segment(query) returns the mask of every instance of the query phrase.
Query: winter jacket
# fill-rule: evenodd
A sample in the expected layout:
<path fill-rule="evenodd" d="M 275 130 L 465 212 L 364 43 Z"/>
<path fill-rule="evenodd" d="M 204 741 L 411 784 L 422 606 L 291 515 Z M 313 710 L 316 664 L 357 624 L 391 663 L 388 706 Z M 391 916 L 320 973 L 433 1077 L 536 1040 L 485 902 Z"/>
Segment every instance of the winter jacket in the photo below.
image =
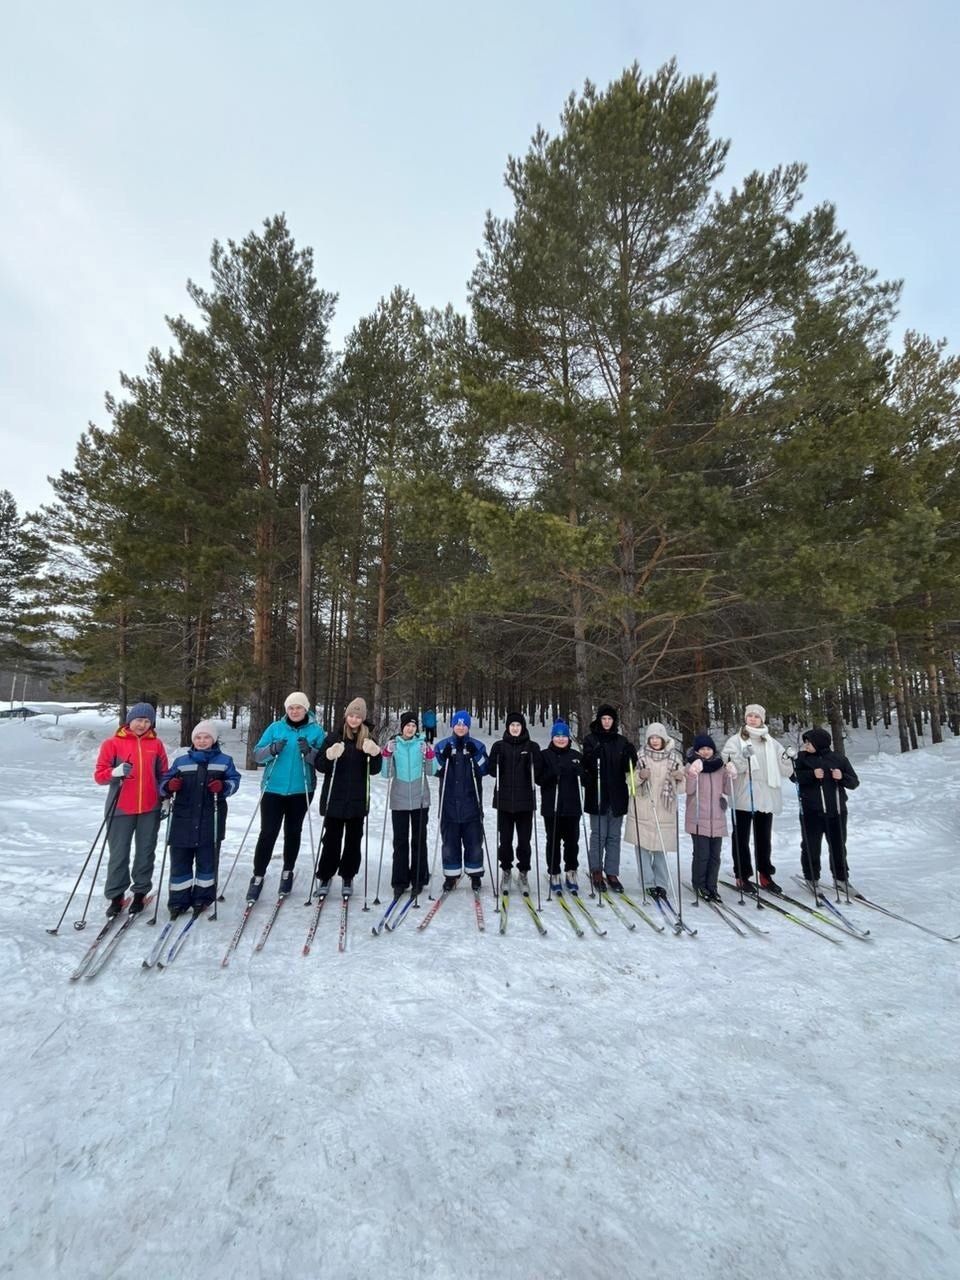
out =
<path fill-rule="evenodd" d="M 437 773 L 438 766 L 435 758 L 427 760 L 425 755 L 427 748 L 423 735 L 418 734 L 408 740 L 398 737 L 391 743 L 392 754 L 387 760 L 383 775 L 390 785 L 390 811 L 409 811 L 429 808 L 430 798 L 429 777 Z"/>
<path fill-rule="evenodd" d="M 436 711 L 429 709 L 423 712 L 422 721 L 424 729 L 436 729 L 437 723 Z"/>
<path fill-rule="evenodd" d="M 313 712 L 308 711 L 305 719 L 296 725 L 285 716 L 266 727 L 254 749 L 254 758 L 266 767 L 262 789 L 273 794 L 283 795 L 304 794 L 306 777 L 306 792 L 311 798 L 316 790 L 317 781 L 311 758 L 303 760 L 297 740 L 304 737 L 314 751 L 323 746 L 326 736 L 324 730 L 317 724 Z M 284 743 L 282 751 L 275 757 L 271 756 L 270 745 L 280 741 Z"/>
<path fill-rule="evenodd" d="M 345 736 L 343 727 L 325 739 L 323 746 L 315 754 L 316 768 L 325 775 L 319 805 L 320 813 L 335 818 L 348 819 L 366 815 L 369 811 L 369 778 L 380 773 L 383 765 L 382 755 L 371 756 L 357 746 L 355 741 Z M 345 750 L 335 762 L 327 759 L 326 750 L 337 742 L 343 742 Z"/>
<path fill-rule="evenodd" d="M 746 729 L 747 739 L 739 732 L 728 739 L 721 753 L 724 760 L 735 764 L 738 774 L 735 784 L 735 807 L 739 811 L 779 814 L 782 810 L 782 793 L 781 780 L 790 777 L 793 769 L 792 761 L 786 756 L 779 742 L 771 736 L 764 725 L 758 730 Z"/>
<path fill-rule="evenodd" d="M 541 811 L 545 818 L 560 817 L 579 817 L 583 811 L 581 805 L 581 789 L 583 782 L 583 760 L 580 752 L 568 746 L 561 749 L 551 742 L 541 754 Z"/>
<path fill-rule="evenodd" d="M 93 777 L 96 782 L 103 785 L 120 783 L 117 812 L 132 815 L 150 812 L 158 808 L 161 799 L 159 791 L 160 780 L 169 766 L 165 748 L 152 728 L 142 736 L 137 735 L 124 724 L 114 736 L 101 743 Z M 115 765 L 125 762 L 132 764 L 131 773 L 121 781 L 111 775 Z M 115 792 L 112 788 L 106 801 L 109 807 Z"/>
<path fill-rule="evenodd" d="M 482 820 L 482 778 L 487 771 L 488 759 L 485 744 L 467 734 L 460 738 L 453 734 L 436 743 L 440 792 L 442 798 L 441 819 L 458 823 Z M 447 745 L 452 749 L 449 761 L 442 758 Z M 473 747 L 472 757 L 468 752 L 467 744 Z"/>
<path fill-rule="evenodd" d="M 501 739 L 490 750 L 487 773 L 496 779 L 493 797 L 493 807 L 507 813 L 534 812 L 536 808 L 536 800 L 534 784 L 540 781 L 542 773 L 541 752 L 539 745 L 531 741 L 525 722 L 523 720 L 520 735 L 514 735 L 506 728 Z"/>
<path fill-rule="evenodd" d="M 628 779 L 631 764 L 636 767 L 638 758 L 635 747 L 619 732 L 616 716 L 610 731 L 602 729 L 598 715 L 583 743 L 583 765 L 585 777 L 585 809 L 588 814 L 609 814 L 620 817 L 627 813 L 629 805 Z"/>
<path fill-rule="evenodd" d="M 647 727 L 645 743 L 653 736 L 661 738 L 666 744 L 662 750 L 655 753 L 648 747 L 641 749 L 637 772 L 648 770 L 650 777 L 644 780 L 637 778 L 636 804 L 631 803 L 627 813 L 624 836 L 626 842 L 651 851 L 677 852 L 677 793 L 685 783 L 685 774 L 679 749 L 662 724 L 654 723 Z"/>
<path fill-rule="evenodd" d="M 729 777 L 720 759 L 715 757 L 717 767 L 708 772 L 706 767 L 699 774 L 687 771 L 685 787 L 687 797 L 684 828 L 687 833 L 693 835 L 697 834 L 710 837 L 724 837 L 727 833 L 725 811 L 729 804 L 733 779 Z M 707 766 L 715 761 L 706 761 Z"/>
<path fill-rule="evenodd" d="M 161 791 L 164 796 L 173 794 L 169 843 L 176 848 L 195 848 L 203 844 L 218 844 L 223 838 L 227 814 L 226 798 L 238 790 L 241 778 L 232 758 L 215 745 L 211 748 L 203 750 L 193 747 L 183 755 L 177 756 L 161 778 Z M 217 778 L 224 783 L 223 790 L 216 797 L 207 790 L 207 783 Z M 169 794 L 165 785 L 177 775 L 182 779 L 183 785 L 180 790 Z"/>
<path fill-rule="evenodd" d="M 849 761 L 844 755 L 828 750 L 820 750 L 815 753 L 801 751 L 795 762 L 794 778 L 798 786 L 801 806 L 804 814 L 821 814 L 825 812 L 828 817 L 836 814 L 838 806 L 841 813 L 846 813 L 846 791 L 856 789 L 859 785 L 859 778 Z M 832 779 L 830 769 L 839 769 L 843 775 L 839 781 Z M 818 768 L 824 771 L 824 779 L 816 779 L 814 772 Z"/>

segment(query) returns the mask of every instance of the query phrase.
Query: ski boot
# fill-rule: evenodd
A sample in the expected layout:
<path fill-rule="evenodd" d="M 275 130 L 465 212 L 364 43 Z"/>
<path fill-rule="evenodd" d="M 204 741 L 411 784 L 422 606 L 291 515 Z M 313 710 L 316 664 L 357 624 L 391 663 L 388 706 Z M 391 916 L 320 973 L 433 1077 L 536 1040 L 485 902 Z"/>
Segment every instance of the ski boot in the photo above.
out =
<path fill-rule="evenodd" d="M 249 883 L 246 898 L 247 903 L 256 902 L 259 898 L 265 877 L 253 875 Z"/>
<path fill-rule="evenodd" d="M 129 910 L 129 915 L 136 915 L 142 912 L 145 904 L 146 894 L 138 892 L 134 894 Z"/>
<path fill-rule="evenodd" d="M 624 894 L 624 887 L 618 876 L 607 874 L 606 879 L 607 886 L 614 894 Z"/>
<path fill-rule="evenodd" d="M 119 915 L 123 907 L 124 897 L 121 895 L 111 899 L 106 910 L 106 915 L 109 920 Z"/>
<path fill-rule="evenodd" d="M 284 869 L 281 875 L 278 890 L 278 896 L 287 896 L 292 890 L 294 872 L 292 868 L 290 869 Z"/>

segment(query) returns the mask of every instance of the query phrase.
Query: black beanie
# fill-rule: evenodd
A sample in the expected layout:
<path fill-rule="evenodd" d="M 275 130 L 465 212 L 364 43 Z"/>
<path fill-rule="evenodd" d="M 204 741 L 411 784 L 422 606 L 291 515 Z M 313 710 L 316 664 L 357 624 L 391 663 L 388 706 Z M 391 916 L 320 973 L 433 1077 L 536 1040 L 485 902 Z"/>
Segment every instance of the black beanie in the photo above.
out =
<path fill-rule="evenodd" d="M 507 714 L 505 722 L 505 728 L 509 728 L 510 724 L 515 723 L 519 723 L 522 728 L 526 728 L 526 723 L 525 718 L 522 713 L 516 712 L 511 712 Z"/>
<path fill-rule="evenodd" d="M 708 734 L 702 733 L 695 736 L 693 743 L 693 749 L 695 752 L 707 747 L 711 749 L 716 755 L 716 745 L 714 739 Z"/>
<path fill-rule="evenodd" d="M 415 712 L 409 711 L 401 713 L 400 720 L 400 726 L 401 732 L 407 724 L 413 723 L 414 725 L 418 725 L 418 718 Z"/>

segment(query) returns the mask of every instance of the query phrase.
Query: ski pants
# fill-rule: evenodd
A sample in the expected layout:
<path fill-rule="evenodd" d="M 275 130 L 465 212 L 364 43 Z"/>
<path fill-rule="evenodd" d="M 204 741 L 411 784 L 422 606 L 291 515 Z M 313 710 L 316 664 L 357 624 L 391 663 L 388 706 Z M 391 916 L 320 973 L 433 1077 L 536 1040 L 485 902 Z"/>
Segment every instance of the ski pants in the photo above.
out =
<path fill-rule="evenodd" d="M 480 817 L 461 822 L 444 817 L 441 820 L 442 861 L 444 876 L 458 876 L 463 872 L 469 875 L 482 874 L 484 869 L 483 840 L 482 822 Z"/>
<path fill-rule="evenodd" d="M 748 879 L 752 877 L 752 870 L 750 846 L 750 835 L 753 830 L 754 850 L 757 872 L 771 878 L 775 871 L 771 858 L 771 845 L 773 814 L 756 811 L 742 810 L 738 808 L 735 813 L 735 835 L 732 848 L 735 874 L 737 878 Z"/>
<path fill-rule="evenodd" d="M 429 875 L 427 840 L 428 810 L 424 808 L 410 810 L 392 810 L 393 842 L 393 856 L 391 884 L 396 894 L 410 887 L 420 889 L 428 883 Z"/>
<path fill-rule="evenodd" d="M 590 841 L 588 857 L 590 872 L 602 871 L 606 874 L 619 876 L 620 864 L 621 837 L 623 821 L 623 815 L 603 814 L 598 815 L 590 814 Z"/>
<path fill-rule="evenodd" d="M 716 893 L 721 860 L 722 837 L 712 837 L 701 835 L 692 835 L 693 849 L 691 873 L 693 888 L 697 890 L 708 889 Z"/>
<path fill-rule="evenodd" d="M 845 882 L 848 878 L 848 869 L 845 856 L 847 823 L 847 815 L 843 811 L 839 816 L 816 811 L 811 813 L 803 813 L 801 817 L 801 862 L 804 879 L 820 880 L 822 838 L 826 835 L 828 845 L 830 869 L 834 879 Z"/>
<path fill-rule="evenodd" d="M 671 887 L 666 858 L 661 850 L 653 851 L 640 847 L 639 852 L 643 873 L 645 888 L 658 887 L 670 891 Z M 694 882 L 696 888 L 696 880 Z"/>
<path fill-rule="evenodd" d="M 170 847 L 170 874 L 168 904 L 169 909 L 183 910 L 208 906 L 214 900 L 217 868 L 218 852 L 211 841 L 196 847 Z"/>
<path fill-rule="evenodd" d="M 107 900 L 120 896 L 132 885 L 133 892 L 146 894 L 151 889 L 156 846 L 161 820 L 160 807 L 154 810 L 134 815 L 115 811 L 109 823 L 108 832 L 109 857 L 105 893 Z M 134 854 L 131 880 L 130 857 L 131 844 L 134 848 Z"/>
<path fill-rule="evenodd" d="M 282 826 L 284 831 L 283 866 L 285 870 L 292 869 L 295 865 L 300 848 L 302 828 L 309 801 L 306 793 L 298 792 L 287 796 L 264 791 L 261 800 L 261 826 L 254 854 L 253 875 L 263 876 L 271 859 L 275 844 Z"/>
<path fill-rule="evenodd" d="M 498 860 L 503 871 L 509 871 L 512 867 L 514 851 L 513 846 L 514 834 L 516 837 L 516 853 L 517 865 L 520 872 L 527 873 L 531 868 L 531 843 L 534 815 L 531 811 L 512 813 L 498 810 L 497 815 L 498 843 Z"/>
<path fill-rule="evenodd" d="M 551 875 L 560 875 L 562 846 L 563 866 L 567 871 L 576 870 L 578 866 L 579 842 L 579 817 L 574 815 L 564 816 L 544 815 L 544 823 L 546 838 L 547 868 Z"/>
<path fill-rule="evenodd" d="M 325 822 L 322 849 L 317 869 L 317 878 L 322 883 L 327 883 L 337 872 L 344 881 L 352 881 L 360 868 L 362 857 L 362 845 L 365 819 L 364 815 L 344 819 L 327 815 Z"/>

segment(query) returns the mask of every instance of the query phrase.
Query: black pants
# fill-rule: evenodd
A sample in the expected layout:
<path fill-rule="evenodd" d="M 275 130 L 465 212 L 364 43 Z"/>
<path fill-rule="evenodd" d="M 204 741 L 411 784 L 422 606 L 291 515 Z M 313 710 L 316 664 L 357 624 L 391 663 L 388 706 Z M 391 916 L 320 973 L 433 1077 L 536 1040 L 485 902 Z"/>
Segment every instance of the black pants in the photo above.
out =
<path fill-rule="evenodd" d="M 308 797 L 303 791 L 286 796 L 265 791 L 262 796 L 261 807 L 261 827 L 255 850 L 253 871 L 256 876 L 263 876 L 271 859 L 275 844 L 282 824 L 284 830 L 283 863 L 284 870 L 294 868 L 299 852 L 303 822 L 307 811 Z"/>
<path fill-rule="evenodd" d="M 771 860 L 771 842 L 773 817 L 772 813 L 753 812 L 737 809 L 735 815 L 735 827 L 736 835 L 733 845 L 734 871 L 737 878 L 750 879 L 752 875 L 750 844 L 750 834 L 753 829 L 754 853 L 758 872 L 770 878 L 776 872 Z"/>
<path fill-rule="evenodd" d="M 338 872 L 344 881 L 352 881 L 360 868 L 362 857 L 362 844 L 365 818 L 361 815 L 346 819 L 326 816 L 322 848 L 317 870 L 317 877 L 320 882 L 327 882 Z"/>
<path fill-rule="evenodd" d="M 498 835 L 498 860 L 504 871 L 512 868 L 514 852 L 513 845 L 514 833 L 516 836 L 516 856 L 518 869 L 525 873 L 531 870 L 531 840 L 534 815 L 531 811 L 512 813 L 498 811 L 497 821 Z"/>
<path fill-rule="evenodd" d="M 801 862 L 804 879 L 820 880 L 822 839 L 826 834 L 828 846 L 831 873 L 836 880 L 845 881 L 849 878 L 845 853 L 846 849 L 847 815 L 843 811 L 839 816 L 820 812 L 803 812 L 801 818 Z"/>
<path fill-rule="evenodd" d="M 716 893 L 721 862 L 722 837 L 710 837 L 702 835 L 693 835 L 692 878 L 692 885 L 695 890 L 708 889 Z"/>
<path fill-rule="evenodd" d="M 578 864 L 580 819 L 576 816 L 559 816 L 552 814 L 544 816 L 544 822 L 546 838 L 547 868 L 550 875 L 559 875 L 561 866 L 561 845 L 563 856 L 563 865 L 565 870 L 577 870 Z"/>
<path fill-rule="evenodd" d="M 436 726 L 432 727 L 426 727 L 424 731 L 425 735 L 425 740 L 427 744 L 432 744 L 436 738 Z"/>
<path fill-rule="evenodd" d="M 429 877 L 429 866 L 427 846 L 428 809 L 422 808 L 414 810 L 392 810 L 393 840 L 393 858 L 391 884 L 395 892 L 401 892 L 409 887 L 420 889 L 427 884 Z"/>

